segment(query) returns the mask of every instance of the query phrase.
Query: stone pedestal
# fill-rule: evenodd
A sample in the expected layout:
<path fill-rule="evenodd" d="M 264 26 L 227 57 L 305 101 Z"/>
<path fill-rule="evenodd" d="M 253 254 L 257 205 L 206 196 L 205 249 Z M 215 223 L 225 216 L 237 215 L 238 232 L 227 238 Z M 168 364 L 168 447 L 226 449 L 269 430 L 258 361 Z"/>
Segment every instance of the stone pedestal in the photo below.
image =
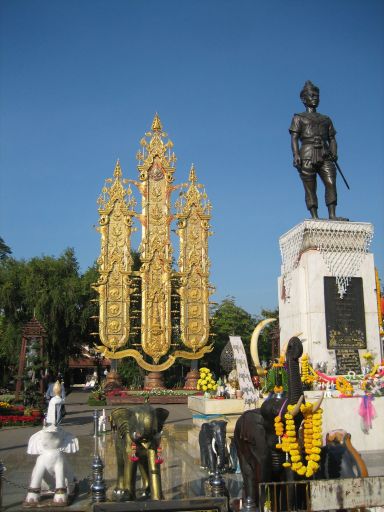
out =
<path fill-rule="evenodd" d="M 150 372 L 145 376 L 144 383 L 144 390 L 161 389 L 166 389 L 164 383 L 164 377 L 163 372 Z"/>
<path fill-rule="evenodd" d="M 279 299 L 280 345 L 282 349 L 291 337 L 298 334 L 303 342 L 304 352 L 308 353 L 313 364 L 326 361 L 328 374 L 336 365 L 335 349 L 344 349 L 358 350 L 362 366 L 365 362 L 360 356 L 369 349 L 374 355 L 377 362 L 382 357 L 380 344 L 374 262 L 373 254 L 367 252 L 373 232 L 372 224 L 313 220 L 304 222 L 291 230 L 280 238 L 280 245 L 283 261 L 282 274 L 278 281 Z M 362 289 L 361 298 L 351 297 L 351 289 L 348 293 L 348 277 L 361 278 L 359 282 L 355 281 Z M 365 333 L 355 334 L 359 330 L 353 326 L 348 334 L 348 325 L 356 321 L 354 313 L 360 309 L 362 319 L 361 324 L 365 324 Z M 339 304 L 339 317 L 344 315 L 341 329 L 337 321 L 329 319 L 332 314 L 332 300 Z M 325 278 L 338 276 L 338 282 L 327 281 L 334 286 L 333 297 L 325 296 Z M 336 341 L 330 342 L 330 334 L 330 332 L 344 331 Z M 328 320 L 325 316 L 328 308 Z"/>
<path fill-rule="evenodd" d="M 233 434 L 236 422 L 245 409 L 244 399 L 208 399 L 201 396 L 188 396 L 188 407 L 192 414 L 192 424 L 200 428 L 203 423 L 212 421 L 213 420 L 223 420 L 227 421 L 227 434 L 228 436 Z"/>
<path fill-rule="evenodd" d="M 121 383 L 120 378 L 116 370 L 112 370 L 107 373 L 106 378 L 104 389 L 108 391 L 121 387 Z"/>
<path fill-rule="evenodd" d="M 372 421 L 372 428 L 367 433 L 363 432 L 361 425 L 361 419 L 359 412 L 362 395 L 358 395 L 348 398 L 340 398 L 338 392 L 334 391 L 331 397 L 325 397 L 322 403 L 323 415 L 323 422 L 322 429 L 324 437 L 329 432 L 333 430 L 342 429 L 351 434 L 351 441 L 356 450 L 360 452 L 367 452 L 381 450 L 384 445 L 384 431 L 383 427 L 384 407 L 384 397 L 375 397 L 373 404 L 376 411 L 376 416 Z M 320 396 L 320 391 L 305 391 L 305 398 L 307 402 L 316 402 Z"/>
<path fill-rule="evenodd" d="M 195 369 L 191 369 L 186 375 L 186 378 L 184 388 L 182 389 L 189 390 L 196 390 L 197 388 L 197 382 L 199 378 L 199 370 Z"/>

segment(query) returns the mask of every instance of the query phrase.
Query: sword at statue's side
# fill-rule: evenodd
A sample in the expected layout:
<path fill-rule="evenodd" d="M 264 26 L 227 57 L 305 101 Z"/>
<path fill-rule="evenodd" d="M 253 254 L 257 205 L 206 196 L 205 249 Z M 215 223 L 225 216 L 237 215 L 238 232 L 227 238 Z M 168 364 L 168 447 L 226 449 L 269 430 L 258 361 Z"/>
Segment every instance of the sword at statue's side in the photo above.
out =
<path fill-rule="evenodd" d="M 336 167 L 340 174 L 345 184 L 349 191 L 350 189 L 349 185 L 338 163 L 334 158 L 333 161 L 335 163 Z"/>

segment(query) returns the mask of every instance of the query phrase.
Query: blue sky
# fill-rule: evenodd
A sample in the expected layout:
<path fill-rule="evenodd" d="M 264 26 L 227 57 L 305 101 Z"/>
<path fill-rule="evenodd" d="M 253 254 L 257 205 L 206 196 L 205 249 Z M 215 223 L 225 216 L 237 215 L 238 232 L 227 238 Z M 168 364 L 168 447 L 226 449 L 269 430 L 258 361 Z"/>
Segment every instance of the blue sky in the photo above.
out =
<path fill-rule="evenodd" d="M 380 275 L 384 279 L 383 133 L 384 91 L 384 2 L 373 0 L 280 1 L 232 0 L 139 0 L 2 0 L 0 4 L 0 156 L 1 160 L 0 233 L 17 258 L 61 254 L 66 247 L 73 246 L 83 272 L 99 254 L 99 236 L 93 227 L 98 219 L 96 201 L 106 178 L 112 175 L 115 163 L 119 157 L 125 177 L 137 178 L 135 155 L 141 138 L 150 127 L 154 113 L 158 112 L 178 158 L 175 182 L 185 182 L 192 161 L 213 205 L 213 236 L 210 240 L 211 280 L 217 290 L 214 299 L 218 301 L 228 295 L 235 296 L 237 303 L 252 313 L 277 306 L 277 278 L 281 270 L 278 237 L 307 217 L 301 181 L 292 165 L 288 128 L 294 112 L 303 111 L 298 92 L 308 78 L 321 88 L 320 112 L 330 115 L 338 132 L 339 162 L 351 186 L 348 192 L 339 178 L 339 213 L 355 221 L 373 222 L 376 230 L 372 248 Z M 320 214 L 325 217 L 323 186 L 319 184 Z"/>

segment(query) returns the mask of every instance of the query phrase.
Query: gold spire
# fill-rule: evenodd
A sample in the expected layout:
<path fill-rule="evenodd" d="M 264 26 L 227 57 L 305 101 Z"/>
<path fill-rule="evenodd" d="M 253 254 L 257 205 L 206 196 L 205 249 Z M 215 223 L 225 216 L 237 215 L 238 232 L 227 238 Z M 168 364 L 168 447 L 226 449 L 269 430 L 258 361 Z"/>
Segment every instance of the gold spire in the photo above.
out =
<path fill-rule="evenodd" d="M 161 131 L 162 129 L 162 125 L 159 117 L 157 113 L 156 113 L 152 123 L 152 128 L 151 126 L 152 131 Z"/>
<path fill-rule="evenodd" d="M 197 179 L 196 175 L 195 170 L 194 164 L 192 164 L 189 174 L 189 181 L 192 183 L 196 183 Z"/>
<path fill-rule="evenodd" d="M 122 175 L 122 173 L 120 165 L 119 159 L 118 159 L 115 166 L 114 172 L 113 174 L 115 178 L 120 178 Z"/>

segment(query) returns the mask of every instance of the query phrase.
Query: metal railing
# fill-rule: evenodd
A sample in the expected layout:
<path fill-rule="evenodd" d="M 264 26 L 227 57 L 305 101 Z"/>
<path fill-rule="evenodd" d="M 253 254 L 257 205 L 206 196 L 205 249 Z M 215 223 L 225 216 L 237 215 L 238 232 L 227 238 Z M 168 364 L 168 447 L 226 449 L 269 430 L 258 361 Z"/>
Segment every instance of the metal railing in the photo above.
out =
<path fill-rule="evenodd" d="M 292 482 L 275 482 L 259 483 L 259 512 L 278 512 L 283 511 L 292 512 L 306 510 L 310 510 L 307 506 L 310 502 L 310 489 L 308 481 L 296 481 Z"/>

